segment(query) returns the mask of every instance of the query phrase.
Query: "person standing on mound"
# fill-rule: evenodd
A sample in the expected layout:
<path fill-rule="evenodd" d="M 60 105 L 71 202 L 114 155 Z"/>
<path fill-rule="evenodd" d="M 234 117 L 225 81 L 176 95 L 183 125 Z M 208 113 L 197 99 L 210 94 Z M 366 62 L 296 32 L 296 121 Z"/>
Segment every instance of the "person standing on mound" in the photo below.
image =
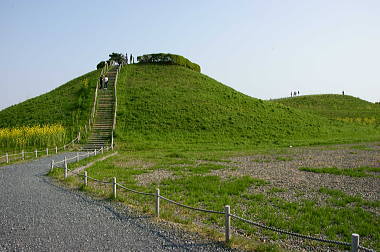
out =
<path fill-rule="evenodd" d="M 106 75 L 104 78 L 104 88 L 107 89 L 108 85 L 108 78 Z"/>
<path fill-rule="evenodd" d="M 103 76 L 102 74 L 99 78 L 99 89 L 102 89 L 103 87 Z"/>

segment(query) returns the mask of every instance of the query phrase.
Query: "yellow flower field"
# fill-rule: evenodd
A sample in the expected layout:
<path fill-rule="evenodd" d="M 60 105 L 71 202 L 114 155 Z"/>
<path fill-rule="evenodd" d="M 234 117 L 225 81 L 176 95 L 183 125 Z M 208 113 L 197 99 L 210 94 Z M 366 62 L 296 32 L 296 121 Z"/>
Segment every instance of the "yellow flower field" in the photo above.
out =
<path fill-rule="evenodd" d="M 58 124 L 56 125 L 46 125 L 42 126 L 38 125 L 37 126 L 29 127 L 25 126 L 17 128 L 0 128 L 0 148 L 10 148 L 19 149 L 29 147 L 43 147 L 61 145 L 65 142 L 65 130 L 63 126 Z"/>

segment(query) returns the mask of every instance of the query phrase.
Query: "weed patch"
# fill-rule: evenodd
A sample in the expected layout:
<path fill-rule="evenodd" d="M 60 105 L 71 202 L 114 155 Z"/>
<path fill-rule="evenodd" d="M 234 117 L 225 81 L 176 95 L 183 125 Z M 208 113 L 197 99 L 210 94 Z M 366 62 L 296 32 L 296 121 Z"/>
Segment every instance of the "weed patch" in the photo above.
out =
<path fill-rule="evenodd" d="M 318 168 L 300 167 L 299 170 L 304 171 L 318 173 L 322 173 L 338 175 L 342 175 L 354 177 L 368 177 L 375 176 L 367 172 L 380 172 L 380 168 L 374 167 L 368 167 L 348 168 L 327 167 L 325 168 Z"/>

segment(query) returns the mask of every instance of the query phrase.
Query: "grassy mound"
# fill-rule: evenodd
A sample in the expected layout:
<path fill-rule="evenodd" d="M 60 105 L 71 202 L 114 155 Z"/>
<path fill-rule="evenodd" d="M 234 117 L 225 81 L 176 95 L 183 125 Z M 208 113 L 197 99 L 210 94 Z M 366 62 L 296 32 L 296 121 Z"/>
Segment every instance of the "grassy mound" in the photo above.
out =
<path fill-rule="evenodd" d="M 380 105 L 368 102 L 352 96 L 342 95 L 325 94 L 323 95 L 310 95 L 279 99 L 274 101 L 283 105 L 320 115 L 332 119 L 336 119 L 351 122 L 355 122 L 371 124 L 380 124 Z"/>
<path fill-rule="evenodd" d="M 51 124 L 62 124 L 68 131 L 68 137 L 71 137 L 78 132 L 78 127 L 83 126 L 88 120 L 92 105 L 96 83 L 100 73 L 100 69 L 86 74 L 71 81 L 45 94 L 25 101 L 19 104 L 12 106 L 0 111 L 0 128 L 11 128 L 23 126 L 27 126 Z"/>
<path fill-rule="evenodd" d="M 204 75 L 179 66 L 165 65 L 129 65 L 120 72 L 118 83 L 118 113 L 117 134 L 120 143 L 127 143 L 131 146 L 149 147 L 165 146 L 185 144 L 199 144 L 210 147 L 214 146 L 229 148 L 236 146 L 268 144 L 303 144 L 365 140 L 375 136 L 379 137 L 379 132 L 372 127 L 348 124 L 336 121 L 332 121 L 318 115 L 287 107 L 280 104 L 252 98 L 236 91 Z"/>

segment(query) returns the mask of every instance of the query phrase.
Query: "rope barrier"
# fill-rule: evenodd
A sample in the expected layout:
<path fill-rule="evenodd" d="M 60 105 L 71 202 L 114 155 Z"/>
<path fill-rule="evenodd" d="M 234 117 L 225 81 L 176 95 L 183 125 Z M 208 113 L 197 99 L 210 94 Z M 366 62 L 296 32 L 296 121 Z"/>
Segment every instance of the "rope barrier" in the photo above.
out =
<path fill-rule="evenodd" d="M 358 248 L 368 252 L 377 252 L 375 250 L 364 247 L 360 245 L 359 244 Z"/>
<path fill-rule="evenodd" d="M 31 152 L 23 152 L 11 154 L 5 155 L 0 157 L 0 159 L 2 158 L 6 158 L 8 155 L 8 158 L 11 157 L 24 154 L 24 155 L 27 154 L 35 154 L 36 152 L 39 153 L 46 153 L 46 149 L 44 150 L 35 150 Z M 69 144 L 66 144 L 62 147 L 57 147 L 57 150 L 61 150 L 66 148 L 65 147 L 75 142 L 76 141 L 78 141 L 78 137 L 76 137 L 76 138 L 72 140 Z M 54 151 L 53 152 L 54 154 L 55 150 L 55 147 L 49 149 Z M 15 158 L 18 159 L 20 158 Z M 2 161 L 5 162 L 7 161 Z M 15 160 L 14 158 L 13 160 Z"/>
<path fill-rule="evenodd" d="M 22 153 L 18 153 L 14 154 L 9 154 L 8 157 L 19 155 L 22 155 Z M 6 156 L 5 155 L 5 157 L 6 157 Z"/>
<path fill-rule="evenodd" d="M 97 182 L 105 184 L 112 184 L 112 182 L 108 182 L 99 180 L 91 177 L 89 176 L 86 177 L 90 179 L 91 179 Z"/>
<path fill-rule="evenodd" d="M 77 158 L 77 156 L 73 156 L 73 157 L 65 159 L 68 161 L 73 160 Z"/>
<path fill-rule="evenodd" d="M 126 187 L 120 184 L 117 183 L 115 184 L 128 191 L 129 191 L 139 194 L 151 196 L 155 196 L 155 195 L 154 193 L 150 193 L 140 192 Z"/>
<path fill-rule="evenodd" d="M 313 236 L 304 235 L 296 233 L 289 231 L 284 230 L 277 228 L 272 227 L 245 219 L 239 216 L 232 214 L 230 214 L 230 216 L 237 219 L 250 224 L 266 229 L 280 233 L 298 237 L 298 238 L 302 238 L 312 240 L 321 242 L 330 243 L 338 245 L 351 246 L 351 243 L 338 241 L 325 239 L 321 238 L 311 237 Z"/>
<path fill-rule="evenodd" d="M 218 211 L 210 210 L 199 208 L 193 207 L 179 203 L 175 201 L 169 199 L 165 197 L 160 195 L 159 197 L 162 199 L 179 206 L 183 206 L 182 207 L 198 211 L 210 213 L 221 214 L 225 214 L 224 212 Z"/>

